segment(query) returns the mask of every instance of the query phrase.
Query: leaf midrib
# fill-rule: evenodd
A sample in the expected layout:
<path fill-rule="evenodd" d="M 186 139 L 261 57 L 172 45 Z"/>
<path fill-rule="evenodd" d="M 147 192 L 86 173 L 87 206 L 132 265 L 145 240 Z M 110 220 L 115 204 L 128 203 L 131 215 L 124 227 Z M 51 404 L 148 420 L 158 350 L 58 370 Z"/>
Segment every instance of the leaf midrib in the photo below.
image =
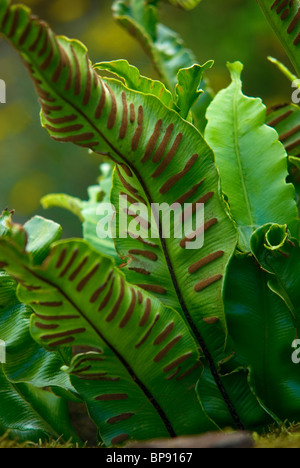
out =
<path fill-rule="evenodd" d="M 234 145 L 238 167 L 239 177 L 241 184 L 243 195 L 245 202 L 249 221 L 248 226 L 252 226 L 251 227 L 254 232 L 254 224 L 255 226 L 254 219 L 252 213 L 251 205 L 244 173 L 242 161 L 242 153 L 239 145 L 238 128 L 238 105 L 239 89 L 235 87 L 235 90 L 233 98 L 233 119 L 234 141 Z"/>

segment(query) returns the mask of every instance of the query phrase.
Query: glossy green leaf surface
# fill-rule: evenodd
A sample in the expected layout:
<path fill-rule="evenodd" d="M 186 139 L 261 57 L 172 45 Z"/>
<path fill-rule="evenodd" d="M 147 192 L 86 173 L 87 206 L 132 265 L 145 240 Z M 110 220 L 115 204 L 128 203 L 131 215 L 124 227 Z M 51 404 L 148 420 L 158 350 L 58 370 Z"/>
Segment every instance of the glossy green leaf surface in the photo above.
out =
<path fill-rule="evenodd" d="M 228 64 L 232 78 L 232 84 L 224 90 L 220 91 L 208 109 L 207 114 L 208 123 L 205 134 L 206 139 L 214 151 L 220 173 L 222 189 L 228 199 L 231 215 L 236 222 L 239 230 L 239 247 L 246 252 L 250 250 L 250 238 L 255 229 L 268 222 L 287 223 L 294 235 L 298 236 L 299 225 L 294 186 L 285 182 L 288 174 L 286 153 L 278 138 L 277 132 L 265 125 L 266 115 L 266 109 L 261 100 L 247 97 L 242 93 L 242 85 L 240 77 L 243 67 L 241 63 Z"/>
<path fill-rule="evenodd" d="M 284 0 L 257 0 L 258 3 L 271 26 L 279 39 L 294 67 L 297 75 L 300 76 L 300 52 L 299 54 L 300 46 L 300 4 L 299 0 L 294 0 L 289 2 Z"/>
<path fill-rule="evenodd" d="M 208 427 L 206 418 L 203 414 L 194 392 L 194 386 L 199 376 L 199 354 L 196 342 L 179 314 L 142 290 L 127 283 L 122 273 L 113 265 L 112 260 L 92 249 L 85 240 L 59 241 L 53 245 L 48 257 L 39 265 L 32 263 L 31 256 L 14 242 L 13 236 L 2 236 L 0 240 L 0 259 L 6 269 L 19 282 L 18 297 L 23 303 L 31 306 L 35 313 L 31 319 L 31 332 L 36 341 L 49 350 L 63 349 L 70 346 L 87 346 L 95 351 L 73 359 L 70 367 L 73 371 L 72 383 L 85 397 L 106 444 L 113 444 L 132 438 L 140 438 L 195 433 Z M 169 394 L 174 394 L 171 402 Z M 121 406 L 124 412 L 118 413 Z"/>
<path fill-rule="evenodd" d="M 297 331 L 295 327 L 295 322 L 288 308 L 282 299 L 275 294 L 268 286 L 271 276 L 260 268 L 252 257 L 245 257 L 241 256 L 233 259 L 231 263 L 228 275 L 226 288 L 225 301 L 228 324 L 238 359 L 242 367 L 249 366 L 258 398 L 271 413 L 282 420 L 286 419 L 293 421 L 299 419 L 300 403 L 299 389 L 300 379 L 299 366 L 293 363 L 291 358 L 293 350 L 292 343 L 297 335 Z"/>

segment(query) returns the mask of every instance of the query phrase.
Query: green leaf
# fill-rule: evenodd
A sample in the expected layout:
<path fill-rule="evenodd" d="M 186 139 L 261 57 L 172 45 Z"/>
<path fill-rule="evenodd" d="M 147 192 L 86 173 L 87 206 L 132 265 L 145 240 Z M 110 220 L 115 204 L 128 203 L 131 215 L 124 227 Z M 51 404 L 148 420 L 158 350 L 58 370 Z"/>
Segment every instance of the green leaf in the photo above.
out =
<path fill-rule="evenodd" d="M 278 140 L 278 135 L 274 130 L 265 125 L 266 115 L 266 109 L 261 100 L 247 97 L 242 92 L 242 86 L 240 78 L 243 67 L 240 62 L 228 65 L 232 78 L 232 83 L 228 88 L 220 92 L 209 107 L 207 113 L 208 124 L 205 132 L 206 139 L 214 151 L 220 174 L 222 188 L 228 199 L 231 214 L 239 229 L 239 247 L 246 252 L 250 250 L 250 238 L 255 229 L 268 222 L 287 223 L 293 235 L 298 236 L 299 222 L 294 187 L 285 180 L 288 174 L 286 154 L 283 147 Z"/>
<path fill-rule="evenodd" d="M 298 421 L 300 411 L 300 401 L 299 388 L 300 380 L 299 365 L 294 364 L 291 358 L 293 350 L 291 346 L 296 334 L 295 323 L 287 306 L 268 286 L 272 276 L 261 269 L 251 256 L 240 256 L 233 258 L 229 269 L 226 286 L 225 301 L 229 330 L 241 366 L 250 368 L 257 396 L 267 409 L 282 420 Z M 274 255 L 268 250 L 270 256 Z"/>
<path fill-rule="evenodd" d="M 300 45 L 300 29 L 299 14 L 300 4 L 299 0 L 296 0 L 288 2 L 284 0 L 257 0 L 259 5 L 267 19 L 280 41 L 293 65 L 298 76 L 300 76 L 300 57 L 299 53 Z"/>
<path fill-rule="evenodd" d="M 159 22 L 159 18 L 156 3 L 145 0 L 115 0 L 113 7 L 114 18 L 123 27 L 136 39 L 137 39 L 151 60 L 154 67 L 160 78 L 171 92 L 176 96 L 175 88 L 177 84 L 177 75 L 179 70 L 191 68 L 198 62 L 193 52 L 185 47 L 183 41 L 178 34 L 168 28 Z M 207 80 L 202 79 L 200 87 L 205 91 L 200 96 L 192 110 L 193 121 L 201 133 L 203 133 L 206 125 L 205 112 L 212 98 Z M 186 7 L 190 6 L 195 7 L 195 1 L 183 0 L 181 4 Z"/>
<path fill-rule="evenodd" d="M 28 65 L 39 95 L 42 108 L 42 123 L 54 139 L 61 142 L 72 142 L 108 156 L 118 164 L 121 182 L 125 190 L 144 198 L 148 207 L 154 203 L 166 203 L 170 206 L 177 200 L 182 212 L 187 201 L 191 204 L 194 220 L 197 214 L 197 203 L 205 203 L 205 220 L 186 237 L 186 233 L 180 238 L 160 238 L 161 248 L 181 310 L 182 315 L 191 328 L 217 380 L 218 376 L 210 347 L 213 342 L 210 331 L 206 337 L 207 331 L 204 319 L 219 320 L 223 328 L 223 345 L 225 346 L 227 332 L 223 301 L 223 285 L 228 263 L 236 247 L 236 230 L 227 213 L 225 204 L 219 193 L 219 177 L 212 151 L 195 128 L 161 103 L 157 97 L 130 90 L 119 81 L 101 79 L 90 65 L 85 47 L 79 42 L 55 36 L 47 26 L 34 17 L 29 18 L 27 10 L 13 5 L 1 23 L 2 31 L 17 48 Z M 193 252 L 190 243 L 200 240 L 203 231 L 206 239 L 201 251 Z M 161 222 L 158 222 L 157 231 L 161 233 Z"/>
<path fill-rule="evenodd" d="M 82 222 L 83 234 L 83 238 L 90 242 L 91 245 L 100 252 L 113 258 L 118 265 L 122 262 L 116 252 L 113 239 L 110 234 L 111 230 L 111 222 L 107 227 L 109 235 L 105 238 L 103 234 L 102 223 L 102 217 L 99 212 L 100 208 L 104 204 L 109 204 L 110 200 L 110 194 L 112 182 L 112 168 L 110 164 L 103 162 L 100 166 L 100 176 L 97 185 L 89 186 L 88 191 L 89 199 L 86 201 L 64 194 L 49 194 L 42 198 L 41 203 L 44 209 L 48 209 L 52 207 L 57 207 L 68 210 L 77 216 Z M 104 219 L 107 214 L 103 213 Z"/>
<path fill-rule="evenodd" d="M 163 104 L 164 104 L 168 107 L 172 107 L 173 101 L 173 97 L 170 91 L 166 89 L 165 85 L 159 81 L 142 76 L 137 68 L 129 64 L 127 60 L 117 60 L 115 61 L 98 63 L 94 64 L 94 68 L 100 70 L 110 72 L 123 80 L 125 85 L 132 90 L 139 91 L 145 94 L 150 94 L 159 98 Z"/>
<path fill-rule="evenodd" d="M 300 250 L 298 241 L 290 237 L 288 230 L 286 225 L 280 226 L 273 224 L 267 224 L 256 231 L 251 238 L 251 249 L 256 258 L 263 268 L 271 274 L 268 284 L 271 290 L 283 299 L 289 309 L 295 323 L 297 330 L 300 331 L 299 281 Z"/>
<path fill-rule="evenodd" d="M 45 439 L 62 437 L 66 441 L 73 437 L 73 440 L 78 440 L 68 425 L 68 408 L 65 400 L 52 394 L 45 390 L 40 389 L 24 383 L 14 384 L 8 381 L 0 368 L 0 433 L 3 434 L 9 430 L 10 436 L 20 441 L 27 441 L 38 442 Z"/>
<path fill-rule="evenodd" d="M 190 10 L 196 7 L 202 0 L 166 0 L 173 5 L 178 6 L 187 10 Z"/>
<path fill-rule="evenodd" d="M 180 69 L 177 75 L 177 80 L 178 82 L 175 89 L 175 93 L 177 98 L 176 103 L 179 110 L 179 114 L 183 117 L 181 118 L 187 119 L 188 114 L 193 106 L 196 102 L 203 91 L 199 89 L 200 85 L 202 79 L 203 71 L 212 67 L 214 61 L 210 61 L 202 66 L 196 64 L 189 68 Z"/>
<path fill-rule="evenodd" d="M 287 153 L 295 158 L 299 157 L 300 153 L 300 107 L 295 104 L 287 104 L 271 108 L 270 108 L 267 114 L 267 118 L 266 123 L 277 131 L 280 140 L 284 146 Z"/>
<path fill-rule="evenodd" d="M 250 370 L 240 368 L 221 377 L 222 382 L 232 400 L 237 402 L 237 410 L 246 427 L 252 430 L 265 427 L 269 424 L 274 423 L 274 418 L 258 399 L 252 384 Z M 219 391 L 208 369 L 205 369 L 202 376 L 197 385 L 196 390 L 200 403 L 207 415 L 216 425 L 218 429 L 229 429 L 231 418 L 228 409 L 221 397 Z"/>
<path fill-rule="evenodd" d="M 124 276 L 108 257 L 103 256 L 91 248 L 87 242 L 82 240 L 59 241 L 53 245 L 48 257 L 39 266 L 32 263 L 30 254 L 21 251 L 11 237 L 5 236 L 0 239 L 0 259 L 7 264 L 6 269 L 19 283 L 18 296 L 23 303 L 31 306 L 35 313 L 31 319 L 31 333 L 36 340 L 49 350 L 71 346 L 87 346 L 94 349 L 93 356 L 87 355 L 83 356 L 84 365 L 79 367 L 77 356 L 71 365 L 75 377 L 71 382 L 81 393 L 82 387 L 78 379 L 87 380 L 87 404 L 93 408 L 94 418 L 101 430 L 101 435 L 108 445 L 124 439 L 125 430 L 128 438 L 139 438 L 195 433 L 207 428 L 207 420 L 203 415 L 193 390 L 199 375 L 199 354 L 197 345 L 191 333 L 179 314 L 142 290 L 127 283 Z M 121 415 L 130 413 L 131 421 L 121 417 L 112 425 L 109 421 L 117 415 L 119 408 L 123 408 Z M 95 379 L 101 381 L 101 386 L 95 385 Z M 94 384 L 88 391 L 90 380 Z M 23 286 L 26 277 L 27 288 Z"/>

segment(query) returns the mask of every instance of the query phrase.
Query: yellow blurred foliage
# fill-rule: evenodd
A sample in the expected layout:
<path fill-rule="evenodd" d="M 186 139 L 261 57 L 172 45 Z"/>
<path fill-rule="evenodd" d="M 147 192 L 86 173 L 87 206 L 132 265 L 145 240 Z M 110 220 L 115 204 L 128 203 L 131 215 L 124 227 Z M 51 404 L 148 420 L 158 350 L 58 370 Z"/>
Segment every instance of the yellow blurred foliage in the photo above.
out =
<path fill-rule="evenodd" d="M 62 22 L 70 22 L 80 18 L 89 10 L 90 6 L 90 0 L 56 0 L 52 1 L 50 5 L 48 11 L 50 15 L 54 20 Z"/>
<path fill-rule="evenodd" d="M 8 137 L 13 134 L 18 134 L 22 132 L 32 121 L 25 108 L 23 102 L 15 102 L 15 103 L 4 105 L 6 106 L 0 109 L 0 141 Z"/>
<path fill-rule="evenodd" d="M 9 206 L 16 210 L 19 215 L 30 215 L 40 207 L 40 199 L 46 194 L 55 190 L 55 185 L 53 180 L 47 174 L 37 171 L 35 171 L 26 175 L 15 184 L 11 191 L 9 199 Z"/>

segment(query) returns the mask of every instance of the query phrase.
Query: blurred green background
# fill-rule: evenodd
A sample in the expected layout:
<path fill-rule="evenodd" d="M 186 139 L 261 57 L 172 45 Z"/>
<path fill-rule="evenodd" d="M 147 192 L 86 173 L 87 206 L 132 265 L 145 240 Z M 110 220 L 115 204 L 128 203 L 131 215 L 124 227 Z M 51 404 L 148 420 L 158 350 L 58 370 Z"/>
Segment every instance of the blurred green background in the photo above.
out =
<path fill-rule="evenodd" d="M 72 215 L 60 210 L 51 209 L 46 213 L 40 206 L 40 198 L 50 192 L 63 192 L 86 199 L 86 186 L 94 184 L 98 176 L 100 157 L 70 144 L 60 144 L 50 139 L 46 131 L 41 128 L 39 120 L 39 107 L 33 86 L 17 54 L 4 40 L 0 38 L 0 77 L 7 83 L 7 104 L 0 104 L 0 210 L 7 208 L 16 210 L 15 221 L 23 222 L 36 213 L 57 220 L 63 227 L 65 236 L 77 235 L 81 233 L 79 222 Z M 291 85 L 267 59 L 267 55 L 272 55 L 290 66 L 282 48 L 262 14 L 255 0 L 204 0 L 195 10 L 185 12 L 162 2 L 161 9 L 161 22 L 180 33 L 187 47 L 192 48 L 201 64 L 212 58 L 216 63 L 208 75 L 211 85 L 216 92 L 229 84 L 226 62 L 240 60 L 246 65 L 243 76 L 245 94 L 261 97 L 267 106 L 290 101 Z M 23 3 L 31 7 L 35 13 L 48 22 L 57 34 L 62 34 L 83 41 L 88 48 L 92 62 L 125 58 L 140 69 L 143 74 L 156 78 L 148 59 L 135 41 L 114 22 L 111 12 L 112 0 L 24 0 Z"/>

